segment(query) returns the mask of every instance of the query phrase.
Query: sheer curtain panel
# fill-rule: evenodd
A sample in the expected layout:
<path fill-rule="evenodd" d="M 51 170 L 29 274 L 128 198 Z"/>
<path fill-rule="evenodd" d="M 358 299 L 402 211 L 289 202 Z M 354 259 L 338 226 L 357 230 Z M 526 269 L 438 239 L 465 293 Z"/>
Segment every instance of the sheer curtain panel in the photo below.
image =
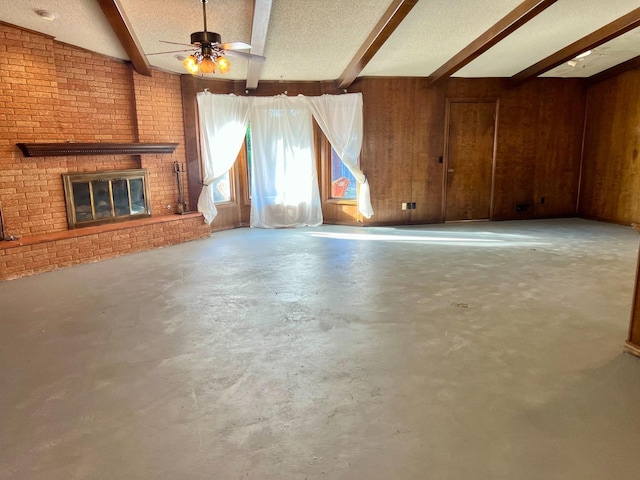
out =
<path fill-rule="evenodd" d="M 201 140 L 203 188 L 198 200 L 198 211 L 203 213 L 206 223 L 211 224 L 217 215 L 217 209 L 215 205 L 213 188 L 211 186 L 214 181 L 223 176 L 231 169 L 243 144 L 249 119 L 249 99 L 245 97 L 238 97 L 234 95 L 218 95 L 207 92 L 199 92 L 197 96 Z"/>
<path fill-rule="evenodd" d="M 252 99 L 250 116 L 252 143 L 252 187 L 251 218 L 250 223 L 252 227 L 269 228 L 304 226 L 316 226 L 322 224 L 322 213 L 314 149 L 312 115 L 304 96 L 290 97 L 282 95 L 275 97 L 256 97 Z"/>
<path fill-rule="evenodd" d="M 357 163 L 362 148 L 363 126 L 363 101 L 361 93 L 339 95 L 323 95 L 319 97 L 307 97 L 309 105 L 318 124 L 340 158 L 360 185 L 358 197 L 358 210 L 365 218 L 369 218 L 374 214 L 370 198 L 370 191 L 367 179 Z"/>

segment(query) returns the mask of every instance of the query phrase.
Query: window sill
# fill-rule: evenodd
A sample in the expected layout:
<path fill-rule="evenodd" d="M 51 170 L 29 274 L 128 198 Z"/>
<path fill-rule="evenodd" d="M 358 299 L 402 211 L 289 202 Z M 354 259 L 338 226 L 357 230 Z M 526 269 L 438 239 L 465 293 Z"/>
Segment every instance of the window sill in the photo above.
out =
<path fill-rule="evenodd" d="M 326 200 L 326 203 L 331 204 L 344 205 L 348 205 L 357 206 L 357 200 L 343 199 L 335 198 L 331 198 Z"/>
<path fill-rule="evenodd" d="M 238 206 L 239 205 L 235 202 L 231 200 L 230 201 L 218 202 L 214 202 L 216 208 L 226 208 Z"/>

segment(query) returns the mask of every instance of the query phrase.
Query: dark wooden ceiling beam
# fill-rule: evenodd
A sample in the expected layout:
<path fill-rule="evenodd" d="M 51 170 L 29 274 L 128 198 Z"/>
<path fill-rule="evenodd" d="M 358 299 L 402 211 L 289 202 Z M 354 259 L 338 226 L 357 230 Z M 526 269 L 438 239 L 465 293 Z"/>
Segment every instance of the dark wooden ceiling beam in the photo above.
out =
<path fill-rule="evenodd" d="M 263 55 L 267 36 L 270 17 L 272 6 L 272 0 L 254 0 L 254 6 L 251 39 L 251 54 Z M 264 62 L 250 61 L 247 68 L 247 74 L 246 89 L 256 89 L 258 85 L 263 63 Z"/>
<path fill-rule="evenodd" d="M 136 72 L 143 75 L 151 76 L 150 65 L 146 56 L 118 0 L 97 0 L 106 17 L 123 47 L 130 59 Z"/>
<path fill-rule="evenodd" d="M 574 58 L 578 55 L 584 52 L 595 48 L 619 36 L 640 26 L 640 8 L 638 8 L 604 26 L 592 33 L 582 38 L 515 75 L 511 78 L 516 82 L 523 82 L 530 78 L 536 77 Z"/>
<path fill-rule="evenodd" d="M 525 0 L 508 14 L 491 27 L 457 54 L 430 75 L 428 84 L 431 85 L 451 76 L 451 75 L 465 66 L 488 50 L 496 44 L 555 3 L 558 0 Z"/>
<path fill-rule="evenodd" d="M 394 0 L 391 4 L 357 52 L 346 68 L 337 80 L 338 88 L 344 89 L 349 87 L 395 30 L 413 8 L 417 4 L 418 0 Z"/>
<path fill-rule="evenodd" d="M 616 76 L 627 71 L 640 68 L 640 55 L 633 58 L 615 66 L 591 76 L 592 77 L 588 77 L 587 82 L 591 85 Z"/>

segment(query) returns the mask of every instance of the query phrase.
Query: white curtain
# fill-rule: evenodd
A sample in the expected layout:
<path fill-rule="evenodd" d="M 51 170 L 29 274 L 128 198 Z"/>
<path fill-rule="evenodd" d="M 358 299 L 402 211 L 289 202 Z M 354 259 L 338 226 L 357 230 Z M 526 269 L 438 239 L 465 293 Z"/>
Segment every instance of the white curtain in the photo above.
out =
<path fill-rule="evenodd" d="M 198 200 L 198 211 L 203 213 L 206 223 L 210 224 L 217 215 L 212 184 L 216 180 L 224 175 L 230 170 L 238 155 L 246 133 L 249 116 L 249 99 L 245 97 L 237 97 L 233 95 L 217 95 L 206 92 L 199 92 L 197 96 L 197 100 L 200 124 L 200 132 L 202 156 L 203 180 L 204 185 Z"/>
<path fill-rule="evenodd" d="M 357 161 L 362 148 L 363 126 L 363 102 L 361 93 L 339 95 L 323 95 L 319 97 L 307 97 L 310 107 L 317 122 L 325 135 L 342 161 L 360 185 L 358 197 L 358 210 L 366 218 L 370 218 L 374 213 L 371 203 L 369 185 L 365 175 L 358 166 Z"/>
<path fill-rule="evenodd" d="M 306 225 L 315 226 L 322 224 L 322 214 L 315 159 L 312 119 L 311 111 L 304 97 L 289 97 L 283 95 L 275 97 L 253 97 L 250 115 L 252 143 L 252 185 L 251 218 L 250 223 L 252 227 L 272 228 L 302 226 Z"/>

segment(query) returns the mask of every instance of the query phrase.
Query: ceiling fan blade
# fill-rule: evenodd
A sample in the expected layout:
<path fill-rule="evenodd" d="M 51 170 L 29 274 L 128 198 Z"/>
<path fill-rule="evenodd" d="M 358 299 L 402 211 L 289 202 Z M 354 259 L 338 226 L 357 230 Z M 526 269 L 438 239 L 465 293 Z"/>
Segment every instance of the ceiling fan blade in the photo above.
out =
<path fill-rule="evenodd" d="M 184 49 L 182 50 L 178 50 L 162 52 L 149 53 L 145 54 L 148 56 L 153 55 L 167 54 L 174 53 L 180 53 L 189 52 L 193 50 L 191 49 Z"/>
<path fill-rule="evenodd" d="M 248 44 L 243 42 L 229 42 L 231 43 L 226 43 L 220 44 L 220 47 L 225 50 L 240 50 L 251 49 L 251 45 Z"/>
<path fill-rule="evenodd" d="M 196 48 L 198 47 L 191 44 L 180 43 L 167 41 L 159 40 L 162 43 L 177 45 L 181 45 L 183 46 Z"/>
<path fill-rule="evenodd" d="M 251 54 L 243 52 L 241 52 L 233 50 L 227 50 L 229 51 L 225 51 L 225 54 L 231 57 L 237 57 L 242 58 L 253 61 L 264 62 L 266 59 L 266 57 L 259 55 Z"/>

